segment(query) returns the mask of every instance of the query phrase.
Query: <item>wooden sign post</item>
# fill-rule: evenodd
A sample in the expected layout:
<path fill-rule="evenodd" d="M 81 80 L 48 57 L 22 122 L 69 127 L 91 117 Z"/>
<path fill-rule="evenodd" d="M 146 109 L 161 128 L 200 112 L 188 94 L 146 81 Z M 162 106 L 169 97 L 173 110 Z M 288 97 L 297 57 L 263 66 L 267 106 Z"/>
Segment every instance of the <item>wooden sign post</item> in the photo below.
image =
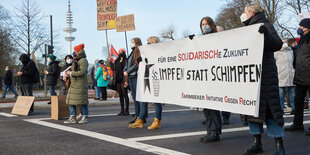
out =
<path fill-rule="evenodd" d="M 32 104 L 33 104 L 35 97 L 31 96 L 19 96 L 17 99 L 17 100 L 13 108 L 11 113 L 14 114 L 27 116 L 29 114 L 29 110 L 30 110 Z"/>

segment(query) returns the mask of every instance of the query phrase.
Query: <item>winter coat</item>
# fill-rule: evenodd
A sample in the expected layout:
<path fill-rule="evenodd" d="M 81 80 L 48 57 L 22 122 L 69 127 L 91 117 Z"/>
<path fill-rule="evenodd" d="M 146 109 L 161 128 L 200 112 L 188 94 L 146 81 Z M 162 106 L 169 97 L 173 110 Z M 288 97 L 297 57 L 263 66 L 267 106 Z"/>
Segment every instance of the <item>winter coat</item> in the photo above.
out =
<path fill-rule="evenodd" d="M 108 78 L 107 76 L 103 74 L 103 68 L 101 67 L 99 67 L 96 74 L 95 78 L 97 81 L 97 87 L 107 87 L 108 85 Z M 107 80 L 104 80 L 105 79 Z"/>
<path fill-rule="evenodd" d="M 282 47 L 280 51 L 275 52 L 274 56 L 275 56 L 276 63 L 278 72 L 279 86 L 280 87 L 289 87 L 294 86 L 293 82 L 294 78 L 294 75 L 295 71 L 293 67 L 294 56 L 293 52 L 291 48 L 286 46 L 287 47 Z M 282 45 L 287 45 L 286 43 Z"/>
<path fill-rule="evenodd" d="M 260 96 L 259 113 L 259 117 L 247 116 L 241 118 L 246 121 L 258 123 L 262 123 L 269 118 L 273 118 L 278 125 L 284 125 L 283 112 L 281 108 L 279 96 L 278 78 L 277 67 L 275 62 L 274 53 L 275 52 L 281 49 L 283 43 L 273 26 L 266 17 L 265 12 L 259 12 L 261 13 L 256 13 L 253 17 L 244 22 L 246 26 L 247 25 L 251 25 L 261 23 L 268 29 L 268 33 L 264 35 L 264 44 L 263 55 L 262 70 L 261 83 Z"/>
<path fill-rule="evenodd" d="M 30 59 L 28 55 L 26 54 L 22 54 L 19 59 L 21 60 L 22 64 L 23 64 L 21 69 L 22 75 L 20 76 L 20 80 L 21 84 L 28 84 L 35 83 L 35 80 L 36 76 L 35 78 L 36 67 L 35 63 L 31 60 Z"/>
<path fill-rule="evenodd" d="M 137 78 L 138 64 L 139 63 L 132 63 L 132 61 L 136 61 L 138 60 L 133 60 L 134 54 L 133 55 L 134 51 L 134 47 L 133 50 L 131 53 L 128 57 L 124 70 L 124 72 L 127 72 L 128 73 L 128 77 L 129 79 L 136 78 Z"/>
<path fill-rule="evenodd" d="M 5 75 L 4 78 L 4 85 L 10 86 L 11 84 L 12 86 L 12 74 L 11 70 L 7 70 Z"/>
<path fill-rule="evenodd" d="M 52 86 L 56 86 L 57 84 L 57 80 L 59 79 L 57 79 L 59 67 L 58 63 L 59 65 L 59 62 L 58 61 L 54 61 L 50 63 L 47 70 L 48 72 L 46 82 L 47 85 Z"/>
<path fill-rule="evenodd" d="M 298 45 L 297 52 L 296 64 L 295 73 L 294 83 L 299 85 L 306 86 L 310 87 L 310 32 L 307 32 L 309 33 L 303 35 L 300 40 Z"/>
<path fill-rule="evenodd" d="M 124 70 L 127 59 L 125 58 L 121 61 L 123 62 L 120 62 L 120 58 L 117 58 L 115 61 L 115 62 L 113 66 L 113 72 L 114 70 L 113 79 L 113 83 L 114 85 L 119 84 L 123 84 L 124 80 L 123 82 L 124 78 L 123 71 Z"/>
<path fill-rule="evenodd" d="M 84 50 L 82 50 L 78 53 L 77 57 L 74 58 L 73 61 L 74 62 L 72 66 L 73 71 L 71 73 L 71 77 L 70 75 L 71 81 L 71 85 L 70 85 L 66 100 L 66 103 L 70 105 L 85 105 L 89 103 L 88 98 L 88 85 L 87 74 L 88 62 L 86 58 L 86 55 Z"/>
<path fill-rule="evenodd" d="M 91 69 L 91 73 L 92 85 L 93 87 L 97 87 L 97 79 L 96 81 L 95 76 L 97 72 L 99 67 L 93 66 Z"/>

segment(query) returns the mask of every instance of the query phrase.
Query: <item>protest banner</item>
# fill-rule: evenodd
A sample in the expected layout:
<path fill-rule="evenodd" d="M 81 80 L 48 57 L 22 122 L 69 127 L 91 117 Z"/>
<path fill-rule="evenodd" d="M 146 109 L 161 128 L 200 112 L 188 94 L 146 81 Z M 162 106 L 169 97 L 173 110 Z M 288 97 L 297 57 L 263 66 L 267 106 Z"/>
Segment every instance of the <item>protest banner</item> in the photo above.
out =
<path fill-rule="evenodd" d="M 258 30 L 261 24 L 254 25 L 217 33 L 199 36 L 195 36 L 192 41 L 188 38 L 172 41 L 142 46 L 139 47 L 143 61 L 139 64 L 137 88 L 137 100 L 144 102 L 163 103 L 174 104 L 182 106 L 205 108 L 249 115 L 258 116 L 259 108 L 259 103 L 261 74 L 264 39 L 264 35 L 259 33 Z"/>
<path fill-rule="evenodd" d="M 97 0 L 97 30 L 104 30 L 111 29 L 115 29 L 115 26 L 117 14 L 117 0 Z"/>
<path fill-rule="evenodd" d="M 33 104 L 35 97 L 31 96 L 18 96 L 16 103 L 15 103 L 13 108 L 11 112 L 13 114 L 22 115 L 27 116 L 30 110 L 32 104 Z"/>
<path fill-rule="evenodd" d="M 135 30 L 134 15 L 135 14 L 129 14 L 131 15 L 122 16 L 118 16 L 116 19 L 116 32 L 121 32 Z"/>

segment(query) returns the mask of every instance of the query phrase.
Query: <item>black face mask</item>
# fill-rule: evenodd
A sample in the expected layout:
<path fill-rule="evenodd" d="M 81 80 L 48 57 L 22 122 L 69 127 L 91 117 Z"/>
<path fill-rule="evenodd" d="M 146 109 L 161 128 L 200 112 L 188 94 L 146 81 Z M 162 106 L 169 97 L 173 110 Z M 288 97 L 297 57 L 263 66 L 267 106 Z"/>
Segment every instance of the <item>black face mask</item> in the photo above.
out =
<path fill-rule="evenodd" d="M 120 53 L 119 56 L 119 57 L 123 57 L 124 59 L 125 55 L 124 53 Z"/>

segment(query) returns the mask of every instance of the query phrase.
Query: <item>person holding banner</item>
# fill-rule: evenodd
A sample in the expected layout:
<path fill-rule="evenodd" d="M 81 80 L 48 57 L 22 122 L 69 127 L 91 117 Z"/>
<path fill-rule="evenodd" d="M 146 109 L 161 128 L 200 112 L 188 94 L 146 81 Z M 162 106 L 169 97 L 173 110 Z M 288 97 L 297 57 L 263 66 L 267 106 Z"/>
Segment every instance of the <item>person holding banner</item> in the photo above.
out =
<path fill-rule="evenodd" d="M 220 135 L 222 131 L 222 125 L 220 111 L 217 110 L 205 109 L 203 111 L 206 121 L 207 131 L 207 135 L 203 137 L 200 138 L 200 142 L 207 143 L 213 142 L 220 141 Z M 200 22 L 200 28 L 203 35 L 205 35 L 218 32 L 217 27 L 214 22 L 212 18 L 208 17 L 204 17 Z M 192 38 L 191 35 L 190 38 Z"/>
<path fill-rule="evenodd" d="M 89 104 L 88 97 L 88 86 L 87 73 L 88 63 L 84 49 L 84 44 L 81 44 L 74 47 L 72 71 L 67 71 L 65 75 L 69 77 L 70 75 L 71 83 L 66 100 L 66 102 L 69 106 L 70 113 L 70 117 L 68 120 L 64 121 L 65 124 L 72 123 L 79 123 L 81 124 L 88 123 L 88 102 Z M 79 106 L 82 116 L 81 120 L 77 120 L 76 115 L 76 107 Z"/>
<path fill-rule="evenodd" d="M 272 24 L 270 23 L 265 14 L 264 9 L 260 6 L 261 5 L 257 3 L 255 4 L 245 6 L 244 13 L 240 17 L 245 26 L 263 23 L 264 25 L 260 26 L 258 32 L 264 34 L 264 40 L 263 59 L 262 66 L 261 85 L 260 94 L 259 113 L 259 117 L 249 116 L 242 116 L 241 118 L 245 121 L 247 121 L 250 129 L 250 134 L 254 135 L 254 144 L 245 151 L 244 154 L 255 154 L 263 152 L 261 141 L 261 135 L 264 131 L 263 126 L 264 121 L 267 127 L 268 135 L 275 139 L 276 146 L 276 150 L 275 154 L 280 155 L 285 154 L 282 137 L 285 135 L 283 125 L 284 125 L 283 112 L 280 103 L 278 82 L 278 78 L 277 67 L 275 62 L 274 53 L 282 48 L 282 41 Z"/>
<path fill-rule="evenodd" d="M 130 128 L 143 128 L 143 123 L 145 122 L 147 115 L 147 109 L 148 103 L 136 101 L 136 95 L 137 81 L 137 77 L 138 65 L 142 60 L 138 46 L 142 45 L 141 39 L 139 38 L 133 38 L 131 41 L 131 47 L 133 51 L 131 53 L 128 58 L 128 60 L 125 66 L 124 71 L 124 75 L 125 79 L 129 79 L 129 85 L 131 92 L 132 97 L 134 101 L 135 109 L 135 119 L 129 122 L 134 124 L 129 125 Z M 125 88 L 128 84 L 126 80 L 125 84 Z"/>
<path fill-rule="evenodd" d="M 149 130 L 157 129 L 161 128 L 161 124 L 162 108 L 162 104 L 160 103 L 154 103 L 155 113 L 155 117 L 153 122 L 151 126 L 148 127 Z M 148 44 L 150 44 L 159 43 L 160 41 L 158 37 L 154 36 L 151 37 L 147 39 Z"/>

